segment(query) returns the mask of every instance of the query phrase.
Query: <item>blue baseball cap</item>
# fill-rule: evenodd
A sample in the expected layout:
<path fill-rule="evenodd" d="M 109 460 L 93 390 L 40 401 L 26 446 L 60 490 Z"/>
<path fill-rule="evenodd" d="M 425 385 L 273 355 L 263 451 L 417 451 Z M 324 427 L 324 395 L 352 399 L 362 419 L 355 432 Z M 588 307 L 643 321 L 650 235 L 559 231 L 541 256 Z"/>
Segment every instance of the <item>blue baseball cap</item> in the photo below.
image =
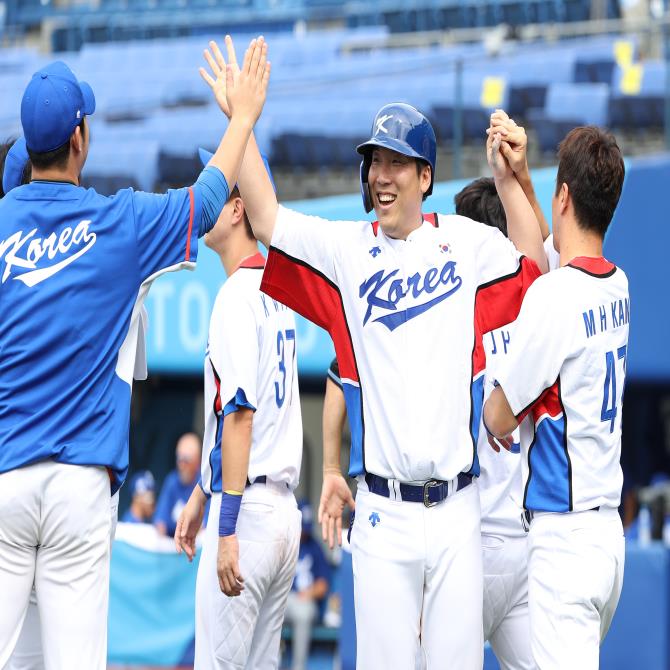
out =
<path fill-rule="evenodd" d="M 203 166 L 207 166 L 214 154 L 200 147 L 198 150 L 199 157 L 203 165 Z M 262 153 L 261 154 L 262 158 L 267 172 L 273 187 L 276 193 L 276 188 L 271 171 L 267 157 Z"/>
<path fill-rule="evenodd" d="M 89 84 L 77 80 L 74 74 L 64 62 L 56 60 L 35 73 L 25 90 L 21 104 L 21 120 L 27 147 L 35 153 L 46 153 L 64 145 L 85 116 L 93 114 L 95 110 L 95 97 Z"/>
<path fill-rule="evenodd" d="M 9 150 L 6 156 L 2 178 L 2 188 L 5 195 L 14 188 L 21 185 L 25 168 L 29 160 L 29 157 L 27 152 L 25 139 L 22 137 L 17 139 Z"/>
<path fill-rule="evenodd" d="M 138 472 L 134 475 L 130 482 L 131 496 L 155 492 L 155 481 L 151 472 L 147 470 Z"/>

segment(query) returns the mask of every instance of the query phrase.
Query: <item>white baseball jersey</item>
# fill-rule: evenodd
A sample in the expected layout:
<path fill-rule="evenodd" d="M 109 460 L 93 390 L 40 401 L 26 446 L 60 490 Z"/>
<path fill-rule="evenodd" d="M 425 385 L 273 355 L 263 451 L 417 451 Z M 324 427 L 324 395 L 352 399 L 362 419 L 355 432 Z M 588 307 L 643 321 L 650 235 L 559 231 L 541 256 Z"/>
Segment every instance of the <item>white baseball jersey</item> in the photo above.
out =
<path fill-rule="evenodd" d="M 368 472 L 405 482 L 454 479 L 460 472 L 479 473 L 476 448 L 480 420 L 485 359 L 481 334 L 513 321 L 526 288 L 539 274 L 536 264 L 522 257 L 500 231 L 459 216 L 438 216 L 434 224 L 426 220 L 404 240 L 393 240 L 384 235 L 376 223 L 331 221 L 305 215 L 280 207 L 261 289 L 329 331 L 335 345 L 352 434 L 350 476 Z"/>
<path fill-rule="evenodd" d="M 554 237 L 551 233 L 544 242 L 544 248 L 548 263 L 549 271 L 557 269 L 560 265 L 560 256 L 559 252 L 555 249 L 554 242 Z"/>
<path fill-rule="evenodd" d="M 620 464 L 622 400 L 625 377 L 630 311 L 627 279 L 623 271 L 605 259 L 578 257 L 567 265 L 541 277 L 528 291 L 515 327 L 514 339 L 498 378 L 513 412 L 519 417 L 531 411 L 535 427 L 535 438 L 524 455 L 524 506 L 530 510 L 561 512 L 588 510 L 600 506 L 619 507 L 623 477 Z"/>
<path fill-rule="evenodd" d="M 481 527 L 483 534 L 499 534 L 511 537 L 525 537 L 525 531 L 521 521 L 522 505 L 522 481 L 519 428 L 513 432 L 514 442 L 511 452 L 501 447 L 500 452 L 495 452 L 488 443 L 486 430 L 482 425 L 478 438 L 478 452 L 480 467 L 479 489 L 482 516 Z M 486 353 L 486 369 L 484 383 L 484 399 L 486 400 L 493 389 L 497 370 L 507 356 L 513 335 L 514 324 L 509 324 L 497 330 L 485 334 L 483 340 Z"/>
<path fill-rule="evenodd" d="M 203 490 L 208 494 L 221 491 L 222 483 L 221 462 L 221 440 L 225 416 L 242 406 L 255 410 L 248 475 L 249 481 L 263 475 L 274 482 L 287 484 L 292 491 L 297 487 L 302 453 L 302 425 L 299 398 L 296 355 L 295 320 L 293 311 L 259 291 L 265 259 L 260 253 L 244 261 L 226 281 L 218 293 L 210 320 L 209 340 L 205 365 L 205 431 L 201 473 Z"/>

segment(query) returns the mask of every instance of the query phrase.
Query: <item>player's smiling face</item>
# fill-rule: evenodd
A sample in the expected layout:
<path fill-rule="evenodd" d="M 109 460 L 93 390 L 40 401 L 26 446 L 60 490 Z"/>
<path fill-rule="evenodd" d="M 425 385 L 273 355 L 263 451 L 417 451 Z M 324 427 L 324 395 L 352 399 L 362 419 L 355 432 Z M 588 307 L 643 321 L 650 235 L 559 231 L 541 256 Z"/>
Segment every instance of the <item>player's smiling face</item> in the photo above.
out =
<path fill-rule="evenodd" d="M 375 148 L 372 153 L 370 169 L 368 175 L 368 182 L 373 204 L 377 218 L 384 233 L 389 237 L 405 239 L 410 232 L 418 227 L 422 220 L 421 212 L 423 195 L 430 186 L 430 167 L 422 164 L 419 170 L 415 159 L 385 148 Z"/>

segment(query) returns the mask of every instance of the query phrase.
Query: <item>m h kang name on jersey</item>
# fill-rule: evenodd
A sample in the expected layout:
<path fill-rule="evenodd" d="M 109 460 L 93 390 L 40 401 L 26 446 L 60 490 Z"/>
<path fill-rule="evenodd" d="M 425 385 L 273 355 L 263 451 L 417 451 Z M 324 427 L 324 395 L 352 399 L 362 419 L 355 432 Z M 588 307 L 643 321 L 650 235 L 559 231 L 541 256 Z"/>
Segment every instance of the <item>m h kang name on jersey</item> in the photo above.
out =
<path fill-rule="evenodd" d="M 613 329 L 629 323 L 630 311 L 629 298 L 612 301 L 609 305 L 601 305 L 596 309 L 589 309 L 582 313 L 587 339 L 599 332 L 605 332 L 609 327 Z"/>
<path fill-rule="evenodd" d="M 97 238 L 96 234 L 88 229 L 92 220 L 82 220 L 74 227 L 64 227 L 58 236 L 53 232 L 46 238 L 35 237 L 39 229 L 35 228 L 24 234 L 23 231 L 17 231 L 4 240 L 0 240 L 0 263 L 4 263 L 5 267 L 0 282 L 5 283 L 12 275 L 13 267 L 29 270 L 22 273 L 14 273 L 13 278 L 20 280 L 27 286 L 32 287 L 62 270 L 93 247 Z M 57 261 L 38 268 L 38 263 L 46 256 L 51 261 Z"/>
<path fill-rule="evenodd" d="M 431 309 L 457 291 L 462 286 L 462 277 L 456 273 L 456 262 L 448 260 L 441 269 L 432 266 L 423 274 L 418 272 L 406 278 L 397 278 L 398 269 L 388 271 L 379 270 L 359 286 L 359 297 L 367 300 L 367 309 L 363 322 L 364 326 L 371 317 L 374 308 L 388 312 L 372 320 L 381 323 L 391 331 L 413 318 Z M 398 304 L 410 293 L 415 300 L 425 296 L 426 301 L 399 311 Z M 437 291 L 438 295 L 428 298 Z"/>

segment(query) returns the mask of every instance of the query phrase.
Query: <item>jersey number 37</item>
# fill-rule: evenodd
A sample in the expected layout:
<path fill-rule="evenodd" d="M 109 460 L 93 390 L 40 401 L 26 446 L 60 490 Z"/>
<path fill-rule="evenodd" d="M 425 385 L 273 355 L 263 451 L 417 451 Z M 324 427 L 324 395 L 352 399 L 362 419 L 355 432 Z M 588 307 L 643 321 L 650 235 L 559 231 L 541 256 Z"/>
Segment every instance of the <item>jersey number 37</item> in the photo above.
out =
<path fill-rule="evenodd" d="M 278 409 L 282 407 L 284 403 L 286 394 L 286 380 L 287 374 L 286 365 L 290 367 L 291 378 L 289 382 L 289 388 L 292 388 L 293 364 L 295 356 L 295 329 L 287 329 L 284 331 L 278 331 L 276 341 L 278 361 L 278 368 L 279 380 L 275 382 L 275 398 Z M 287 355 L 286 349 L 290 346 L 292 351 Z"/>

